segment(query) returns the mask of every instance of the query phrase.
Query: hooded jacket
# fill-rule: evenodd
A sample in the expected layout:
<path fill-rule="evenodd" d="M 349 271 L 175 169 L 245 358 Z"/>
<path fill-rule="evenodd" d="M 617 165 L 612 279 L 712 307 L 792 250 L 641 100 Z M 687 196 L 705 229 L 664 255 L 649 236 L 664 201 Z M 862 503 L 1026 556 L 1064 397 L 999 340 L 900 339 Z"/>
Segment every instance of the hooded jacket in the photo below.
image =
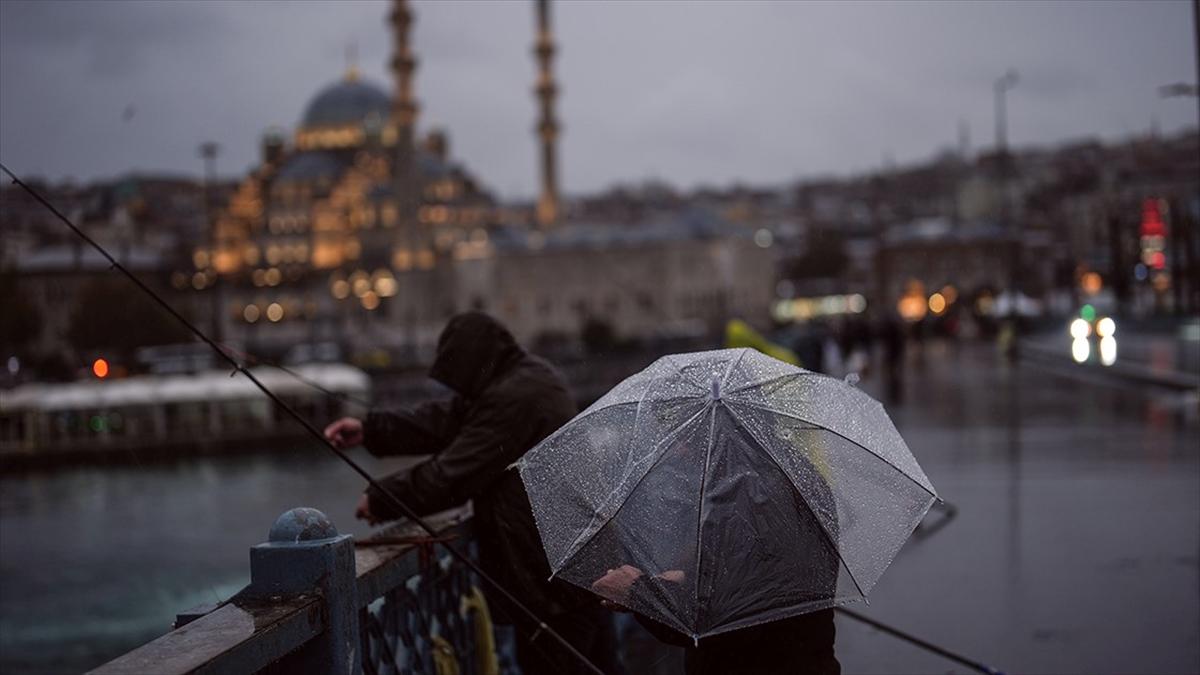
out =
<path fill-rule="evenodd" d="M 394 412 L 372 411 L 364 423 L 364 445 L 373 455 L 428 454 L 432 457 L 379 481 L 383 486 L 421 516 L 473 501 L 475 529 L 483 569 L 540 615 L 557 614 L 572 608 L 571 593 L 546 581 L 551 576 L 524 487 L 516 470 L 508 468 L 528 450 L 572 418 L 577 409 L 561 376 L 549 364 L 524 352 L 501 324 L 484 313 L 471 312 L 453 317 L 440 337 L 430 376 L 456 392 L 451 400 L 428 403 L 413 409 Z M 372 514 L 390 520 L 403 515 L 372 487 L 367 493 Z M 491 599 L 500 618 L 518 619 L 506 604 L 493 595 Z"/>

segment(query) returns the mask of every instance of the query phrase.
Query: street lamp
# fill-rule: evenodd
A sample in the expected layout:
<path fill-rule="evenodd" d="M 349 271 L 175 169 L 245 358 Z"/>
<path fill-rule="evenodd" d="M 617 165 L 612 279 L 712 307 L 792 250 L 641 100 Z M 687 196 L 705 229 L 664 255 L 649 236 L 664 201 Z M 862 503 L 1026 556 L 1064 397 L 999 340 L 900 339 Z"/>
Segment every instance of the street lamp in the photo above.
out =
<path fill-rule="evenodd" d="M 1008 287 L 1011 300 L 1006 330 L 1008 341 L 1003 347 L 1009 358 L 1015 360 L 1017 355 L 1017 324 L 1016 308 L 1019 295 L 1019 283 L 1020 253 L 1022 244 L 1018 229 L 1011 220 L 1008 176 L 1010 169 L 1007 147 L 1006 92 L 1015 86 L 1018 80 L 1018 72 L 1011 68 L 994 81 L 994 92 L 996 123 L 996 147 L 998 175 L 1000 190 L 1000 216 L 1003 227 L 1012 238 L 1009 256 L 1009 272 Z"/>
<path fill-rule="evenodd" d="M 216 178 L 215 169 L 215 161 L 220 148 L 216 142 L 208 141 L 200 144 L 198 154 L 204 161 L 205 171 L 203 189 L 204 210 L 208 228 L 210 250 L 208 262 L 214 273 L 213 282 L 215 287 L 210 294 L 211 308 L 212 334 L 219 343 L 223 338 L 221 310 L 223 303 L 223 296 L 216 267 L 218 248 L 215 214 L 213 204 L 213 189 Z"/>
<path fill-rule="evenodd" d="M 200 143 L 197 154 L 204 160 L 203 194 L 205 218 L 206 218 L 211 249 L 210 265 L 216 251 L 216 240 L 215 219 L 213 218 L 212 191 L 216 177 L 215 172 L 215 161 L 219 151 L 219 145 L 211 141 Z"/>
<path fill-rule="evenodd" d="M 1009 69 L 1004 75 L 996 79 L 994 85 L 996 124 L 996 140 L 997 152 L 1002 155 L 1007 151 L 1006 93 L 1018 83 L 1018 72 L 1014 69 Z"/>
<path fill-rule="evenodd" d="M 1189 243 L 1195 233 L 1185 231 L 1196 227 L 1194 217 L 1176 215 L 1182 205 L 1176 200 L 1172 205 L 1171 225 L 1169 234 L 1172 240 L 1171 247 L 1175 250 L 1173 265 L 1176 277 L 1172 285 L 1175 295 L 1175 311 L 1181 313 L 1186 311 L 1186 305 L 1192 302 L 1194 292 L 1200 291 L 1200 272 L 1194 255 L 1189 254 L 1192 250 Z M 1200 118 L 1200 84 L 1191 84 L 1184 82 L 1178 82 L 1161 86 L 1157 89 L 1161 98 L 1197 98 L 1198 121 Z M 1196 21 L 1197 41 L 1197 68 L 1200 69 L 1200 0 L 1194 4 L 1194 17 Z"/>

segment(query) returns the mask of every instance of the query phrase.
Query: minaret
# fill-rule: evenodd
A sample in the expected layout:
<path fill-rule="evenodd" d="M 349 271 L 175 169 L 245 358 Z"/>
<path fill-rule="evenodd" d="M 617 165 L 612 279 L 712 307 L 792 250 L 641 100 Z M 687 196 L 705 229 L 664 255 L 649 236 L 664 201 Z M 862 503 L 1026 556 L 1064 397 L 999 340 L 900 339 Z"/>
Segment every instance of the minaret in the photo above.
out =
<path fill-rule="evenodd" d="M 396 126 L 399 140 L 407 136 L 411 142 L 418 112 L 418 107 L 413 95 L 413 74 L 416 68 L 417 62 L 411 51 L 409 40 L 409 31 L 414 18 L 406 0 L 393 0 L 393 9 L 390 15 L 390 20 L 393 27 L 395 42 L 395 51 L 391 63 L 395 86 L 394 99 L 392 109 L 393 122 Z"/>
<path fill-rule="evenodd" d="M 414 17 L 407 0 L 394 0 L 390 19 L 394 32 L 395 50 L 391 63 L 395 87 L 390 124 L 395 133 L 393 177 L 402 245 L 409 249 L 410 255 L 414 255 L 419 243 L 416 239 L 417 217 L 420 198 L 420 189 L 416 163 L 415 130 L 418 107 L 413 95 L 413 75 L 416 68 L 416 59 L 412 53 L 409 40 L 409 33 Z"/>
<path fill-rule="evenodd" d="M 559 200 L 557 178 L 556 142 L 559 131 L 559 126 L 554 114 L 554 105 L 558 90 L 553 78 L 552 67 L 555 46 L 551 32 L 549 0 L 536 0 L 537 34 L 534 51 L 540 69 L 535 90 L 539 101 L 540 115 L 537 127 L 537 132 L 541 141 L 541 193 L 537 206 L 537 224 L 543 228 L 551 226 L 559 219 Z"/>
<path fill-rule="evenodd" d="M 420 187 L 416 161 L 415 130 L 418 106 L 413 95 L 413 76 L 417 63 L 410 46 L 409 31 L 415 18 L 406 0 L 393 0 L 393 8 L 389 16 L 394 32 L 395 50 L 391 63 L 395 88 L 391 114 L 391 125 L 395 131 L 393 178 L 398 220 L 396 242 L 406 253 L 408 260 L 413 261 L 426 248 L 417 217 L 420 204 Z M 437 289 L 422 288 L 420 292 L 404 294 L 398 308 L 405 335 L 404 339 L 410 357 L 416 353 L 418 324 L 425 320 L 427 302 L 437 302 L 433 296 Z"/>

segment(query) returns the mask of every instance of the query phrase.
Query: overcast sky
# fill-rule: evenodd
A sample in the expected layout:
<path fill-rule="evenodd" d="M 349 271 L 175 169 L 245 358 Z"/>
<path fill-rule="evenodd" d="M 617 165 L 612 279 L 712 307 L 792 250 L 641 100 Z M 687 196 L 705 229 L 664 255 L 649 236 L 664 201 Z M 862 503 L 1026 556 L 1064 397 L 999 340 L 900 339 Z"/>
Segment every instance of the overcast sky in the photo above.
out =
<path fill-rule="evenodd" d="M 994 142 L 992 82 L 1010 66 L 1021 75 L 1009 98 L 1010 141 L 1023 146 L 1091 135 L 1113 138 L 1147 131 L 1156 120 L 1165 133 L 1196 124 L 1196 99 L 1160 99 L 1159 85 L 1196 80 L 1191 2 L 865 2 L 569 1 L 552 7 L 559 55 L 562 184 L 569 193 L 592 191 L 619 182 L 659 177 L 681 187 L 734 182 L 777 184 L 802 176 L 871 170 L 890 157 L 902 165 L 955 145 L 961 119 L 975 151 Z M 356 43 L 363 77 L 388 89 L 391 40 L 385 2 L 0 1 L 0 160 L 22 174 L 82 180 L 161 170 L 199 175 L 198 143 L 215 139 L 222 147 L 217 169 L 224 175 L 242 174 L 257 160 L 259 135 L 272 124 L 293 131 L 310 97 L 345 73 L 347 44 Z M 416 2 L 415 42 L 421 129 L 442 126 L 450 132 L 452 152 L 490 187 L 507 198 L 534 195 L 537 185 L 532 2 L 471 2 Z"/>

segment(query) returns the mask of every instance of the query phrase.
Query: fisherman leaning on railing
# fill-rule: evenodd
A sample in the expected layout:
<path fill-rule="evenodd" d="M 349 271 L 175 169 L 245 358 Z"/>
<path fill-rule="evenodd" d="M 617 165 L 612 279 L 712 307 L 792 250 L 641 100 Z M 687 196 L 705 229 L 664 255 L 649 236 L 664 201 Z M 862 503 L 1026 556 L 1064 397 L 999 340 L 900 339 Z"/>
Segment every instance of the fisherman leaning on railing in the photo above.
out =
<path fill-rule="evenodd" d="M 454 391 L 455 397 L 403 411 L 373 412 L 363 421 L 347 417 L 328 426 L 325 437 L 341 448 L 361 444 L 376 455 L 403 454 L 434 456 L 379 482 L 419 514 L 429 514 L 472 500 L 481 565 L 496 581 L 518 595 L 531 610 L 606 673 L 619 671 L 612 619 L 594 599 L 567 585 L 546 581 L 551 576 L 521 479 L 510 466 L 529 449 L 571 419 L 577 410 L 562 377 L 548 364 L 521 349 L 506 328 L 485 314 L 473 312 L 454 317 L 441 335 L 431 376 Z M 514 623 L 518 634 L 518 660 L 525 675 L 588 672 L 584 663 L 550 640 L 537 638 L 544 631 L 497 593 L 489 595 L 497 621 Z M 378 490 L 370 489 L 361 498 L 356 515 L 373 523 L 401 517 Z"/>

